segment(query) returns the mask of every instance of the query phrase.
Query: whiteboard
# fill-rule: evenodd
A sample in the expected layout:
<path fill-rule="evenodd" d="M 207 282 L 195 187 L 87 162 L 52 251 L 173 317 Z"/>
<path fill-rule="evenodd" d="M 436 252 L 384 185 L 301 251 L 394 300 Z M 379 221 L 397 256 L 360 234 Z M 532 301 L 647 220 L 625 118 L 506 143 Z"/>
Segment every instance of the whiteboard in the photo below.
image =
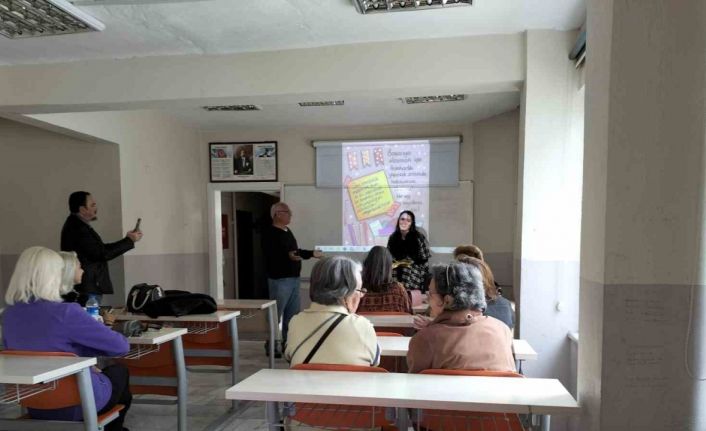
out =
<path fill-rule="evenodd" d="M 289 205 L 293 215 L 290 226 L 301 249 L 312 249 L 316 246 L 339 246 L 342 242 L 342 188 L 318 188 L 313 185 L 285 185 L 282 200 Z M 432 247 L 432 262 L 447 261 L 451 258 L 448 250 L 443 250 L 439 248 L 452 248 L 458 245 L 473 243 L 473 183 L 469 181 L 461 181 L 458 186 L 429 187 L 429 225 L 426 229 L 429 242 Z M 363 252 L 340 252 L 336 254 L 349 256 L 361 262 L 367 253 Z M 303 262 L 302 276 L 307 278 L 315 259 Z"/>

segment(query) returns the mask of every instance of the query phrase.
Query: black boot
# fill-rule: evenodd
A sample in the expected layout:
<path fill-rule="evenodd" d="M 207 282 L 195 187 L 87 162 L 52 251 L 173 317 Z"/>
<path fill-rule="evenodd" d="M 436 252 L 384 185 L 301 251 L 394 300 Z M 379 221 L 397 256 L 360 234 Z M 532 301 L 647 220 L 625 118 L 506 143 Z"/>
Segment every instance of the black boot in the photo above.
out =
<path fill-rule="evenodd" d="M 282 350 L 278 347 L 280 347 L 279 343 L 275 342 L 275 358 L 281 358 L 282 356 Z M 269 356 L 269 345 L 270 341 L 266 340 L 264 345 L 265 349 L 266 356 L 270 357 Z"/>

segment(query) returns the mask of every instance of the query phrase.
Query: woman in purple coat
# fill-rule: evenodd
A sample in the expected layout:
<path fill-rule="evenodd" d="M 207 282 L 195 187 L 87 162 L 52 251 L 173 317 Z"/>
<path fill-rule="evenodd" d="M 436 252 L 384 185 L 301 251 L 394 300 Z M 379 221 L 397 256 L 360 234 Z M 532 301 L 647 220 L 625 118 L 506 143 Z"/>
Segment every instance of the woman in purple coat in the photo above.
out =
<path fill-rule="evenodd" d="M 74 253 L 62 255 L 44 247 L 30 247 L 20 255 L 5 296 L 5 301 L 8 306 L 3 315 L 2 335 L 6 349 L 39 351 L 70 352 L 83 357 L 106 356 L 121 356 L 130 349 L 126 338 L 95 320 L 79 304 L 62 302 L 61 295 L 68 293 L 81 279 L 83 272 Z M 100 414 L 110 410 L 115 404 L 124 404 L 125 408 L 118 418 L 104 428 L 109 431 L 121 431 L 125 415 L 132 399 L 129 389 L 129 376 L 126 368 L 121 365 L 113 365 L 101 370 L 94 368 L 91 375 L 96 408 Z M 40 419 L 78 421 L 82 419 L 81 406 L 72 406 L 67 408 L 47 410 L 29 409 L 30 417 Z"/>

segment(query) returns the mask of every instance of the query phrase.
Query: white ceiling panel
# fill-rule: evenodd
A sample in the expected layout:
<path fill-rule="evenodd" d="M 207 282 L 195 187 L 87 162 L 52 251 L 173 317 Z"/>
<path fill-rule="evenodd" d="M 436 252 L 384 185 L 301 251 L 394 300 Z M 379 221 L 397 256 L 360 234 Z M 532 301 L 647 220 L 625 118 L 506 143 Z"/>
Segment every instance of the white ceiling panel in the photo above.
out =
<path fill-rule="evenodd" d="M 364 15 L 358 14 L 350 0 L 205 0 L 168 3 L 97 6 L 79 6 L 106 24 L 106 31 L 95 33 L 13 40 L 0 37 L 0 64 L 23 64 L 150 56 L 198 54 L 220 54 L 311 47 L 368 42 L 513 33 L 531 29 L 552 29 L 565 30 L 578 28 L 585 18 L 585 0 L 476 0 L 474 6 L 396 13 Z"/>

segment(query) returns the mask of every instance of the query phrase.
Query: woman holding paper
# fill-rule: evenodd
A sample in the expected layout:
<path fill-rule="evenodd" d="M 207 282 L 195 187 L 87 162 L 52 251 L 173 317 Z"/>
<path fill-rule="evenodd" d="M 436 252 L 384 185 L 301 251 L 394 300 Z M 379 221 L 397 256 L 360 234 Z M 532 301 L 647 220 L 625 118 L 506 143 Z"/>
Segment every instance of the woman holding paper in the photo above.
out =
<path fill-rule="evenodd" d="M 417 230 L 415 216 L 411 211 L 405 210 L 400 213 L 395 231 L 389 238 L 387 246 L 393 257 L 394 261 L 393 265 L 395 278 L 411 293 L 413 306 L 421 304 L 421 295 L 413 293 L 417 291 L 420 293 L 425 290 L 429 271 L 428 261 L 431 256 L 428 243 L 423 233 Z"/>

